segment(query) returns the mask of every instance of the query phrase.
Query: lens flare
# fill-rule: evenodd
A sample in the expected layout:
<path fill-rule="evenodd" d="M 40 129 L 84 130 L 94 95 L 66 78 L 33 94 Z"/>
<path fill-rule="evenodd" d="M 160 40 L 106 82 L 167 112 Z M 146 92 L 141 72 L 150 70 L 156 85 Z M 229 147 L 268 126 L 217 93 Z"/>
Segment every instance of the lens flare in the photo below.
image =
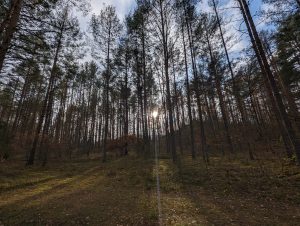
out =
<path fill-rule="evenodd" d="M 152 114 L 153 118 L 156 118 L 158 115 L 158 111 L 153 111 Z"/>

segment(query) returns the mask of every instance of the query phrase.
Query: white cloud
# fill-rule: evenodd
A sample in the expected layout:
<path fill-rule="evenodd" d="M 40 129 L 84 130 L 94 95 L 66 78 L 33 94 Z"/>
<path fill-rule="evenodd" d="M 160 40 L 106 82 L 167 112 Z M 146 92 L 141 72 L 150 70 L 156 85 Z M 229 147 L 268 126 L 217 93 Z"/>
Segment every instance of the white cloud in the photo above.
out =
<path fill-rule="evenodd" d="M 135 0 L 91 0 L 91 11 L 88 16 L 84 17 L 83 16 L 79 16 L 80 25 L 83 31 L 86 31 L 88 26 L 88 23 L 92 14 L 99 14 L 101 10 L 102 9 L 106 6 L 104 5 L 112 5 L 116 7 L 116 12 L 118 16 L 121 21 L 125 18 L 126 14 L 127 14 L 134 8 L 135 4 Z"/>
<path fill-rule="evenodd" d="M 79 21 L 81 30 L 86 33 L 86 40 L 88 44 L 87 48 L 89 48 L 87 55 L 85 56 L 83 60 L 80 60 L 83 62 L 92 60 L 91 51 L 90 41 L 91 39 L 90 35 L 88 31 L 89 27 L 89 22 L 91 18 L 92 15 L 94 14 L 98 15 L 100 13 L 101 9 L 105 8 L 105 6 L 110 5 L 114 6 L 116 8 L 116 12 L 121 22 L 122 21 L 123 21 L 125 17 L 130 11 L 134 9 L 136 0 L 90 0 L 91 4 L 91 12 L 86 16 L 85 17 L 81 14 L 77 14 Z"/>
<path fill-rule="evenodd" d="M 92 13 L 94 13 L 98 14 L 102 8 L 106 5 L 112 5 L 116 7 L 116 10 L 118 15 L 120 19 L 123 19 L 128 12 L 132 9 L 135 4 L 135 0 L 109 0 L 111 1 L 103 0 L 91 0 L 92 8 Z"/>

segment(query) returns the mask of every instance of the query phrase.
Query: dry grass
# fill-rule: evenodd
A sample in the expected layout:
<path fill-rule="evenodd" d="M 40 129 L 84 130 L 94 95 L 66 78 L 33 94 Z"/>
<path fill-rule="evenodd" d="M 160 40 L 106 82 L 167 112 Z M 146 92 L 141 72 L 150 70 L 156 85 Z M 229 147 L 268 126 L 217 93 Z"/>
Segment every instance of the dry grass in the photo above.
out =
<path fill-rule="evenodd" d="M 17 164 L 3 163 L 0 167 L 0 224 L 9 225 L 157 225 L 156 192 L 155 171 L 153 161 L 130 156 L 103 164 L 99 159 L 89 160 L 82 160 L 60 163 L 52 163 L 46 168 L 35 167 L 27 168 Z M 300 219 L 300 168 L 290 165 L 283 165 L 279 167 L 277 163 L 267 162 L 263 164 L 256 162 L 231 161 L 213 158 L 208 168 L 199 160 L 193 161 L 188 158 L 183 159 L 180 167 L 173 165 L 168 158 L 160 159 L 160 173 L 161 181 L 163 221 L 165 225 L 299 225 Z"/>
<path fill-rule="evenodd" d="M 1 166 L 0 195 L 0 219 L 4 225 L 119 225 L 128 224 L 133 225 L 155 225 L 156 219 L 155 204 L 152 209 L 152 203 L 147 201 L 150 199 L 152 191 L 147 189 L 151 172 L 152 161 L 142 163 L 139 159 L 129 158 L 119 160 L 104 164 L 99 160 L 95 160 L 65 163 L 66 164 L 53 164 L 45 169 L 41 168 L 23 168 L 5 166 Z"/>

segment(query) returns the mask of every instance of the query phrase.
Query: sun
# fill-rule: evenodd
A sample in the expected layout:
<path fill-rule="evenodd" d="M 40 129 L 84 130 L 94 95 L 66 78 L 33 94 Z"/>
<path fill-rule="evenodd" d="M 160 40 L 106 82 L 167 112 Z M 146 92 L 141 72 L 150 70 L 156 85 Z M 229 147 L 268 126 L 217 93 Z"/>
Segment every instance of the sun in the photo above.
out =
<path fill-rule="evenodd" d="M 155 109 L 152 113 L 153 118 L 157 118 L 158 114 L 158 111 L 156 110 Z"/>

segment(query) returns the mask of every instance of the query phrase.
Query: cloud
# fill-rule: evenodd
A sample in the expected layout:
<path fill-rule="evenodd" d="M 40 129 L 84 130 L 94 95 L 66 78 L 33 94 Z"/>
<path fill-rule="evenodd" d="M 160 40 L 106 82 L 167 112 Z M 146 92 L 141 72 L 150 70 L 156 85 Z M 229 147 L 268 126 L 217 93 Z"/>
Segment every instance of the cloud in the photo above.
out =
<path fill-rule="evenodd" d="M 81 15 L 83 14 L 77 13 L 77 16 L 79 20 L 81 30 L 86 33 L 86 39 L 87 43 L 92 44 L 90 43 L 89 43 L 92 38 L 89 31 L 89 22 L 93 14 L 97 14 L 96 15 L 100 14 L 101 9 L 105 8 L 105 6 L 110 5 L 114 6 L 116 9 L 116 13 L 120 20 L 121 21 L 123 21 L 125 17 L 130 11 L 134 9 L 136 2 L 136 0 L 90 0 L 91 4 L 91 12 L 86 16 Z M 89 49 L 87 54 L 81 62 L 90 61 L 93 59 L 91 55 L 91 48 L 93 47 L 88 47 Z"/>
<path fill-rule="evenodd" d="M 88 21 L 89 23 L 92 14 L 99 14 L 101 10 L 102 9 L 106 6 L 104 5 L 114 5 L 112 6 L 116 7 L 116 12 L 118 16 L 121 21 L 125 18 L 126 14 L 128 14 L 134 7 L 136 3 L 135 2 L 137 1 L 133 0 L 91 0 L 91 11 L 88 16 L 84 17 L 81 15 L 77 16 L 79 17 L 80 26 L 83 31 L 87 31 L 88 25 Z"/>
<path fill-rule="evenodd" d="M 120 19 L 123 19 L 128 12 L 133 8 L 135 4 L 135 0 L 109 0 L 111 1 L 103 0 L 93 0 L 91 1 L 92 7 L 92 12 L 98 14 L 103 7 L 105 7 L 105 5 L 112 5 L 116 7 L 116 11 Z"/>

